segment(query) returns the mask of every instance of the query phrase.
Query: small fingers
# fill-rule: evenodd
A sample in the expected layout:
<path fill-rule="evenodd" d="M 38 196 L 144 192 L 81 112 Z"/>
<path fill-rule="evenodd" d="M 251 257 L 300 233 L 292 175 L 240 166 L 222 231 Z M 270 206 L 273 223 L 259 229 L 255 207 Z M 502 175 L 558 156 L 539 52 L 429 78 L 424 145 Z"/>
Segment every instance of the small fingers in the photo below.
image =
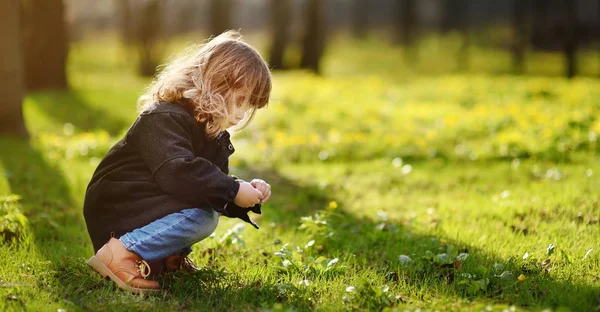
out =
<path fill-rule="evenodd" d="M 268 190 L 263 194 L 265 194 L 261 201 L 261 203 L 264 203 L 270 199 L 271 195 L 271 191 L 270 189 Z"/>
<path fill-rule="evenodd" d="M 268 192 L 268 188 L 264 186 L 262 186 L 259 188 L 260 190 L 263 194 L 264 195 Z"/>
<path fill-rule="evenodd" d="M 264 201 L 268 201 L 266 200 L 270 199 L 272 193 L 271 188 L 272 187 L 268 184 L 267 183 L 267 188 L 266 195 Z"/>
<path fill-rule="evenodd" d="M 253 179 L 250 183 L 255 189 L 261 192 L 261 196 L 259 198 L 259 203 L 263 203 L 267 201 L 270 198 L 271 194 L 271 186 L 263 180 L 261 179 Z"/>

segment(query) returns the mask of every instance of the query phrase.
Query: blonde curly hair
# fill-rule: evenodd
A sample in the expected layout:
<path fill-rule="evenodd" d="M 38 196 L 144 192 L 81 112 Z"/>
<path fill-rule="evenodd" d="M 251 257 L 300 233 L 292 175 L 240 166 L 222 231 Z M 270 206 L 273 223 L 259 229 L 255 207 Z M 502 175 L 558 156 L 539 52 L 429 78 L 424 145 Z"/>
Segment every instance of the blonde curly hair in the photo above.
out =
<path fill-rule="evenodd" d="M 194 45 L 189 47 L 165 65 L 138 101 L 138 110 L 143 111 L 156 103 L 169 102 L 181 105 L 192 112 L 197 122 L 206 124 L 205 131 L 209 137 L 215 137 L 222 131 L 220 121 L 229 118 L 229 112 L 232 105 L 240 105 L 239 101 L 249 104 L 250 108 L 244 119 L 236 128 L 242 129 L 252 120 L 257 109 L 267 106 L 271 89 L 271 74 L 267 64 L 256 50 L 241 40 L 241 35 L 235 31 L 227 31 L 202 45 Z"/>

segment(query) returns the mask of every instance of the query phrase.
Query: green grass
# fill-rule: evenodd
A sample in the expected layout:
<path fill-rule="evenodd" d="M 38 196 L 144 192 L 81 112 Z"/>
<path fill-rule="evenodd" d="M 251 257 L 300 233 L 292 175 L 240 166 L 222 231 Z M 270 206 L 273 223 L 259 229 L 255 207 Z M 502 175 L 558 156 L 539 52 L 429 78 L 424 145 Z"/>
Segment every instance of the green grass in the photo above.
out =
<path fill-rule="evenodd" d="M 192 257 L 203 269 L 193 275 L 169 274 L 160 281 L 166 291 L 158 296 L 140 296 L 123 292 L 88 268 L 83 261 L 93 253 L 81 212 L 86 185 L 99 160 L 135 118 L 135 99 L 149 80 L 137 78 L 132 71 L 134 65 L 113 42 L 97 42 L 75 45 L 68 65 L 73 89 L 68 92 L 40 92 L 27 95 L 24 111 L 32 138 L 28 143 L 0 137 L 0 210 L 3 214 L 0 233 L 19 233 L 14 239 L 0 243 L 0 310 L 271 310 L 410 310 L 421 309 L 502 311 L 512 306 L 517 310 L 600 311 L 600 162 L 595 137 L 600 134 L 598 79 L 582 78 L 570 81 L 559 78 L 495 77 L 474 73 L 427 77 L 411 69 L 389 72 L 390 67 L 405 65 L 392 57 L 396 50 L 381 54 L 381 44 L 337 42 L 327 55 L 323 79 L 299 72 L 275 73 L 273 102 L 246 131 L 234 136 L 233 172 L 244 178 L 262 177 L 273 185 L 273 198 L 256 218 L 260 231 L 223 217 L 214 236 L 194 246 Z M 485 52 L 476 53 L 474 59 L 485 59 Z M 343 63 L 352 65 L 338 70 Z"/>

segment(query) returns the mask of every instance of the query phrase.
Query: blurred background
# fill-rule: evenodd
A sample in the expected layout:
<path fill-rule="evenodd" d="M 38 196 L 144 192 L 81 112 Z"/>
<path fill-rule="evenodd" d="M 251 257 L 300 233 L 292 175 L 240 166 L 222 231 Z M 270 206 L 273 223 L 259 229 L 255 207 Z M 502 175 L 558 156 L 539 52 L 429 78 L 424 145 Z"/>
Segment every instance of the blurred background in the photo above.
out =
<path fill-rule="evenodd" d="M 15 97 L 6 104 L 17 108 L 20 90 L 65 89 L 76 83 L 70 78 L 84 71 L 89 63 L 121 71 L 134 70 L 137 75 L 148 78 L 154 75 L 158 66 L 188 43 L 201 43 L 207 38 L 228 29 L 239 29 L 251 44 L 259 48 L 274 70 L 306 69 L 320 75 L 378 75 L 404 82 L 409 77 L 455 73 L 504 74 L 571 77 L 578 76 L 600 76 L 600 0 L 528 0 L 496 1 L 454 0 L 194 0 L 11 0 L 4 3 L 4 31 L 9 40 L 3 40 L 3 44 L 14 49 L 3 52 L 5 79 L 14 82 L 22 80 L 24 86 L 15 88 L 4 85 Z M 5 117 L 9 120 L 18 122 L 19 118 Z"/>
<path fill-rule="evenodd" d="M 246 34 L 263 33 L 265 50 L 274 69 L 305 67 L 319 71 L 319 59 L 327 49 L 327 43 L 342 35 L 360 39 L 371 38 L 401 46 L 410 51 L 407 62 L 435 62 L 436 54 L 426 55 L 421 59 L 419 46 L 432 38 L 441 40 L 449 37 L 455 46 L 426 46 L 427 52 L 443 55 L 452 54 L 453 65 L 443 69 L 469 70 L 472 51 L 482 49 L 505 53 L 505 62 L 487 70 L 491 72 L 505 72 L 550 74 L 561 74 L 571 77 L 577 74 L 599 74 L 600 67 L 591 61 L 578 63 L 578 55 L 598 51 L 600 6 L 596 0 L 513 0 L 509 1 L 445 0 L 323 0 L 319 1 L 285 0 L 281 1 L 253 0 L 244 1 L 238 0 L 189 0 L 179 1 L 157 0 L 108 1 L 65 1 L 65 15 L 71 40 L 76 41 L 89 38 L 90 33 L 101 31 L 118 32 L 125 43 L 141 42 L 149 50 L 152 43 L 156 44 L 184 34 L 197 33 L 200 38 L 217 34 L 226 29 L 240 29 Z M 563 52 L 564 62 L 562 71 L 527 70 L 527 51 L 538 52 Z M 287 59 L 286 52 L 290 45 L 301 45 L 301 60 Z M 146 51 L 142 61 L 157 62 L 149 59 L 153 54 Z M 54 1 L 58 11 L 61 1 Z M 153 58 L 160 58 L 160 53 L 155 53 Z"/>
<path fill-rule="evenodd" d="M 137 51 L 137 59 L 140 75 L 151 75 L 168 54 L 163 47 L 168 42 L 186 35 L 189 42 L 197 42 L 228 29 L 239 29 L 248 36 L 257 35 L 260 39 L 250 40 L 260 45 L 274 69 L 308 68 L 320 73 L 322 56 L 328 52 L 335 53 L 337 47 L 330 44 L 341 36 L 362 40 L 376 41 L 380 49 L 385 44 L 402 47 L 405 65 L 415 66 L 425 72 L 435 72 L 480 70 L 490 73 L 518 73 L 544 75 L 600 75 L 599 57 L 600 43 L 600 3 L 596 0 L 525 0 L 497 1 L 457 0 L 280 0 L 65 0 L 21 0 L 20 10 L 11 13 L 20 15 L 25 77 L 28 89 L 66 85 L 66 74 L 60 72 L 68 59 L 68 49 L 78 42 L 96 41 L 99 36 L 110 34 L 117 37 L 121 44 Z M 537 56 L 553 54 L 564 60 L 553 64 L 537 60 Z M 480 55 L 482 51 L 488 51 L 487 57 Z"/>

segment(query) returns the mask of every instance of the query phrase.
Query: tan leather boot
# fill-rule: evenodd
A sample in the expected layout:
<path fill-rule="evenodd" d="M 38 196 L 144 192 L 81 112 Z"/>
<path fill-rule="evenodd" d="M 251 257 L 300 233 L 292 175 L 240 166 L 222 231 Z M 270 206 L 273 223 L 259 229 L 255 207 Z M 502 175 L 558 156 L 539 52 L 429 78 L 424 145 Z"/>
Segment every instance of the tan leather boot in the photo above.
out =
<path fill-rule="evenodd" d="M 162 259 L 148 262 L 151 269 L 151 273 L 149 276 L 149 278 L 153 279 L 161 277 L 165 273 L 170 273 L 174 272 L 181 271 L 188 273 L 193 273 L 198 270 L 196 265 L 192 261 L 189 257 L 178 254 L 173 254 Z"/>
<path fill-rule="evenodd" d="M 198 271 L 197 266 L 193 262 L 188 256 L 180 255 L 176 254 L 165 257 L 165 267 L 167 272 L 182 271 L 188 273 L 192 273 Z"/>
<path fill-rule="evenodd" d="M 111 238 L 98 252 L 87 261 L 87 264 L 103 276 L 108 277 L 116 283 L 119 288 L 130 291 L 134 293 L 149 293 L 158 292 L 160 289 L 158 282 L 151 280 L 145 278 L 150 275 L 150 267 L 147 262 L 142 259 L 136 254 L 125 249 L 124 245 L 117 239 Z"/>

